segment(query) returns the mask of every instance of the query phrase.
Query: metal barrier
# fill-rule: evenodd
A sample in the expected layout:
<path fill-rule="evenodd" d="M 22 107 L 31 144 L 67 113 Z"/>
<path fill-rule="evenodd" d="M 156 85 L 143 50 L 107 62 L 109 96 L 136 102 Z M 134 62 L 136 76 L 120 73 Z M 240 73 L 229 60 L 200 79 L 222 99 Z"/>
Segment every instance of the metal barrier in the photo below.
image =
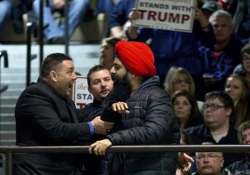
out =
<path fill-rule="evenodd" d="M 166 151 L 167 152 L 249 152 L 250 150 L 250 145 L 127 145 L 125 146 L 112 146 L 109 150 L 109 152 L 125 152 L 129 153 L 133 152 L 162 152 Z M 3 158 L 5 162 L 4 164 L 5 166 L 5 175 L 12 175 L 12 154 L 15 153 L 31 153 L 50 152 L 57 153 L 61 152 L 66 153 L 88 153 L 89 146 L 0 146 L 0 153 L 4 154 Z"/>

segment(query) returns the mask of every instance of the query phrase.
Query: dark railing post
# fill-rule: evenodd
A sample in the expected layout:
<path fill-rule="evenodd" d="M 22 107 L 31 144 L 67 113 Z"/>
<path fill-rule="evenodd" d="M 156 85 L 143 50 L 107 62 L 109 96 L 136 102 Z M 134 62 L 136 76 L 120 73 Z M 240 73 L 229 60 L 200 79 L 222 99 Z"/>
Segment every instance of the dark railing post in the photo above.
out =
<path fill-rule="evenodd" d="M 12 175 L 12 165 L 13 167 L 12 160 L 12 152 L 8 152 L 6 155 L 6 173 L 4 174 L 8 175 Z"/>
<path fill-rule="evenodd" d="M 40 73 L 41 66 L 43 59 L 44 44 L 43 35 L 44 37 L 43 31 L 44 27 L 43 29 L 44 24 L 43 24 L 44 8 L 44 0 L 40 0 L 39 9 L 40 9 L 39 12 L 39 71 Z"/>
<path fill-rule="evenodd" d="M 27 36 L 26 34 L 27 38 L 26 40 L 27 44 L 27 48 L 26 63 L 26 87 L 30 84 L 31 78 L 31 44 L 32 28 L 32 22 L 27 22 L 26 26 L 27 28 Z"/>
<path fill-rule="evenodd" d="M 5 153 L 1 153 L 1 157 L 3 162 L 2 161 L 3 166 L 3 170 L 5 175 L 12 175 L 12 152 L 9 152 Z"/>
<path fill-rule="evenodd" d="M 65 24 L 65 35 L 64 33 L 65 37 L 64 35 L 65 41 L 65 54 L 68 55 L 69 55 L 69 19 L 68 15 L 69 5 L 69 1 L 67 0 L 64 2 L 66 3 L 64 7 Z"/>

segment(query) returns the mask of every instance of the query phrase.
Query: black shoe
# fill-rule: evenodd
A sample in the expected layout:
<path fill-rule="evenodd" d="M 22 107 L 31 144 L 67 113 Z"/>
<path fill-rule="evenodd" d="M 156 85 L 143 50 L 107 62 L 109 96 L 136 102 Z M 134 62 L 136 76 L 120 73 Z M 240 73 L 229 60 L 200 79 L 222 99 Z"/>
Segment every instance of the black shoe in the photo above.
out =
<path fill-rule="evenodd" d="M 0 94 L 7 90 L 8 89 L 8 85 L 0 85 Z"/>

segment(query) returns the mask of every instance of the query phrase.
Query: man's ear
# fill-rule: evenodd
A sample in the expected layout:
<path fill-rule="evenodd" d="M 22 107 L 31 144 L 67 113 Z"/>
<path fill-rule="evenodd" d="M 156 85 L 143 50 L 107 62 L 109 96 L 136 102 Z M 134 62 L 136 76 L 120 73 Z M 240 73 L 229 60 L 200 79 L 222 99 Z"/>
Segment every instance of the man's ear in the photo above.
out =
<path fill-rule="evenodd" d="M 229 117 L 232 113 L 232 109 L 230 108 L 229 108 L 227 109 L 226 110 L 227 114 Z"/>
<path fill-rule="evenodd" d="M 57 82 L 57 78 L 58 76 L 56 71 L 53 70 L 49 72 L 51 73 L 48 75 L 50 75 L 50 79 L 54 82 Z"/>

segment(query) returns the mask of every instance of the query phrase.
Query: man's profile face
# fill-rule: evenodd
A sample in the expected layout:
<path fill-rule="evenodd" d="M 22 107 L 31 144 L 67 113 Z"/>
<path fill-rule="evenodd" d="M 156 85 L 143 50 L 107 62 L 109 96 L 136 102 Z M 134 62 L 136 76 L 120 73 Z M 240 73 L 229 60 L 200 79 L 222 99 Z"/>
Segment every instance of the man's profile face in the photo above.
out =
<path fill-rule="evenodd" d="M 91 92 L 95 99 L 100 101 L 109 95 L 113 88 L 113 81 L 111 75 L 111 74 L 108 69 L 104 69 L 92 73 L 89 77 L 90 83 L 89 87 L 89 91 Z"/>
<path fill-rule="evenodd" d="M 112 66 L 110 70 L 111 73 L 115 80 L 121 80 L 125 78 L 126 75 L 127 77 L 127 71 L 123 64 L 122 63 L 118 58 L 115 58 Z"/>
<path fill-rule="evenodd" d="M 70 60 L 64 60 L 64 61 L 56 66 L 54 72 L 54 76 L 55 87 L 54 87 L 56 91 L 64 97 L 67 98 L 71 98 L 72 94 L 72 92 L 73 84 L 76 78 L 74 66 L 72 61 Z"/>

